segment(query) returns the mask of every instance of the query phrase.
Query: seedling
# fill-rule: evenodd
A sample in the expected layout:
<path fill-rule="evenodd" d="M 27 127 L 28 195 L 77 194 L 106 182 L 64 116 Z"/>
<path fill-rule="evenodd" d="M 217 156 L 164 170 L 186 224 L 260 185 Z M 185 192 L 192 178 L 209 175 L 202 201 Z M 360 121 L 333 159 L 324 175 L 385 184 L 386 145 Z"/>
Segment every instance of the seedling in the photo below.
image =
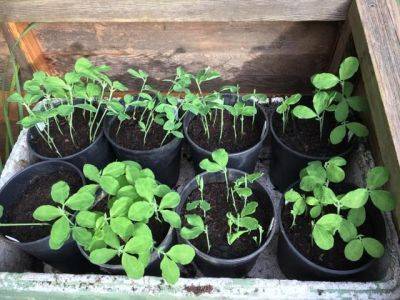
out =
<path fill-rule="evenodd" d="M 201 199 L 187 203 L 186 207 L 186 211 L 192 211 L 199 207 L 203 213 L 203 219 L 199 215 L 191 214 L 185 215 L 186 221 L 187 219 L 188 224 L 192 226 L 191 228 L 185 227 L 181 228 L 181 236 L 188 240 L 196 238 L 203 233 L 205 233 L 207 242 L 208 252 L 210 251 L 211 247 L 209 236 L 208 227 L 203 220 L 206 220 L 207 213 L 211 208 L 210 204 L 204 198 L 204 181 L 201 176 L 197 175 L 196 180 L 201 195 Z"/>
<path fill-rule="evenodd" d="M 306 168 L 301 171 L 301 179 L 300 188 L 304 193 L 298 192 L 292 189 L 285 193 L 285 199 L 287 203 L 293 203 L 291 213 L 293 217 L 292 227 L 296 226 L 295 221 L 296 217 L 302 215 L 307 211 L 310 213 L 312 230 L 312 241 L 320 248 L 327 251 L 333 247 L 336 233 L 339 233 L 340 238 L 346 243 L 344 254 L 347 259 L 353 261 L 358 261 L 363 255 L 364 250 L 371 256 L 377 258 L 381 257 L 384 252 L 384 248 L 382 244 L 374 238 L 364 236 L 358 232 L 358 228 L 366 221 L 366 213 L 365 206 L 369 199 L 379 210 L 387 212 L 394 209 L 396 202 L 394 197 L 388 192 L 380 188 L 389 180 L 389 172 L 383 167 L 376 167 L 369 170 L 366 180 L 367 182 L 366 188 L 360 188 L 350 191 L 343 195 L 336 195 L 333 190 L 328 186 L 330 182 L 340 183 L 344 180 L 345 174 L 341 166 L 345 165 L 345 160 L 339 157 L 335 157 L 323 165 L 319 161 L 312 162 Z M 325 213 L 328 207 L 335 207 L 336 213 Z M 312 192 L 312 195 L 306 194 Z"/>
<path fill-rule="evenodd" d="M 14 224 L 8 223 L 4 224 L 0 224 L 0 227 L 11 226 L 52 226 L 49 241 L 49 245 L 52 250 L 59 250 L 70 237 L 71 233 L 73 237 L 80 234 L 80 228 L 75 225 L 72 220 L 75 213 L 90 209 L 94 202 L 96 189 L 91 186 L 82 187 L 79 191 L 72 195 L 70 195 L 70 187 L 65 181 L 59 181 L 52 186 L 51 191 L 51 197 L 54 203 L 53 205 L 43 205 L 38 207 L 33 213 L 33 217 L 37 220 L 46 223 L 18 223 Z M 3 211 L 3 207 L 0 207 L 1 216 Z"/>
<path fill-rule="evenodd" d="M 108 202 L 108 209 L 104 212 L 98 212 L 93 209 L 77 213 L 76 222 L 81 229 L 81 235 L 73 238 L 89 253 L 90 261 L 96 264 L 104 264 L 116 257 L 120 258 L 123 267 L 128 276 L 135 279 L 143 277 L 145 269 L 149 263 L 152 252 L 157 252 L 162 258 L 160 266 L 163 278 L 170 284 L 174 284 L 178 279 L 180 275 L 178 264 L 184 265 L 190 263 L 193 259 L 195 254 L 193 249 L 186 245 L 176 245 L 168 250 L 161 247 L 156 247 L 151 230 L 148 225 L 150 219 L 154 218 L 161 223 L 168 223 L 171 227 L 179 229 L 181 225 L 181 220 L 179 216 L 174 210 L 180 202 L 180 195 L 167 186 L 158 184 L 152 171 L 148 169 L 143 169 L 138 163 L 131 161 L 115 162 L 108 165 L 101 171 L 92 165 L 85 165 L 83 170 L 86 177 L 96 183 L 107 196 L 104 200 Z"/>
<path fill-rule="evenodd" d="M 316 119 L 320 124 L 320 137 L 322 134 L 325 112 L 333 112 L 338 125 L 331 131 L 329 139 L 332 144 L 338 144 L 342 142 L 347 135 L 349 141 L 353 135 L 360 137 L 366 137 L 369 133 L 367 127 L 360 123 L 348 119 L 356 112 L 360 112 L 365 111 L 366 107 L 365 100 L 358 96 L 352 96 L 353 90 L 353 84 L 347 80 L 352 78 L 359 68 L 359 63 L 357 57 L 348 57 L 342 61 L 340 66 L 338 75 L 330 73 L 320 73 L 315 75 L 310 79 L 316 90 L 313 100 L 313 109 L 303 105 L 297 105 L 293 110 L 293 115 L 301 119 Z M 340 85 L 340 91 L 335 90 L 338 84 Z"/>
<path fill-rule="evenodd" d="M 68 121 L 69 131 L 69 138 L 76 147 L 74 123 L 73 123 L 75 108 L 79 108 L 89 113 L 89 139 L 92 143 L 97 135 L 99 129 L 106 114 L 106 110 L 103 110 L 103 104 L 112 100 L 114 91 L 123 91 L 127 88 L 117 81 L 112 82 L 103 72 L 108 71 L 110 68 L 106 66 L 94 66 L 90 61 L 85 58 L 80 58 L 75 63 L 74 70 L 65 74 L 63 78 L 55 76 L 51 76 L 41 71 L 35 72 L 32 79 L 25 82 L 23 87 L 25 94 L 24 96 L 18 93 L 12 94 L 8 99 L 9 102 L 17 102 L 26 109 L 28 115 L 21 120 L 20 124 L 25 128 L 35 127 L 40 137 L 44 140 L 51 150 L 61 157 L 59 149 L 60 145 L 56 145 L 50 131 L 50 127 L 51 121 L 54 122 L 60 133 L 64 135 L 60 127 L 59 118 L 64 118 Z M 31 108 L 40 101 L 38 100 L 42 100 L 42 106 L 41 110 L 35 110 Z M 77 99 L 82 99 L 82 103 L 73 102 Z M 108 92 L 108 98 L 103 97 Z"/>
<path fill-rule="evenodd" d="M 276 112 L 282 115 L 282 130 L 284 134 L 289 119 L 289 117 L 291 110 L 291 106 L 298 103 L 299 102 L 301 98 L 301 94 L 295 94 L 293 95 L 285 98 L 279 106 L 277 107 Z"/>
<path fill-rule="evenodd" d="M 228 153 L 223 149 L 218 149 L 214 151 L 211 154 L 213 161 L 211 161 L 207 158 L 202 160 L 199 165 L 199 167 L 209 173 L 222 172 L 224 175 L 226 187 L 227 199 L 228 201 L 229 195 L 229 189 L 228 172 L 227 168 L 228 160 Z"/>

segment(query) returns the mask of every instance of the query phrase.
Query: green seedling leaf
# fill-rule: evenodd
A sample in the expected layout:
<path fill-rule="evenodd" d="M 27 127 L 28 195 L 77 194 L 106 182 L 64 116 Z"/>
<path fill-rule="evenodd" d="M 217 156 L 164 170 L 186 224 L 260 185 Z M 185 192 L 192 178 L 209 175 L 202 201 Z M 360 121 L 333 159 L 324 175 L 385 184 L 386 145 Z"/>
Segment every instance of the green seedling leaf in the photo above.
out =
<path fill-rule="evenodd" d="M 192 262 L 194 258 L 195 254 L 194 250 L 191 246 L 183 244 L 177 244 L 179 245 L 175 245 L 166 253 L 170 259 L 174 260 L 173 261 L 182 265 L 186 265 Z"/>
<path fill-rule="evenodd" d="M 125 240 L 132 236 L 133 228 L 134 230 L 133 224 L 128 218 L 121 216 L 115 218 L 111 218 L 110 222 L 110 226 L 113 232 L 117 234 L 121 239 Z"/>
<path fill-rule="evenodd" d="M 64 181 L 59 181 L 52 186 L 51 191 L 51 196 L 53 201 L 63 204 L 68 197 L 70 192 L 70 188 L 68 184 Z"/>
<path fill-rule="evenodd" d="M 212 152 L 212 157 L 215 162 L 221 167 L 223 168 L 226 167 L 226 166 L 228 162 L 228 154 L 225 149 L 218 149 Z"/>
<path fill-rule="evenodd" d="M 162 272 L 162 276 L 166 281 L 167 283 L 171 284 L 175 284 L 178 280 L 180 276 L 180 271 L 176 263 L 174 262 L 165 255 L 164 256 L 160 264 L 160 267 Z"/>
<path fill-rule="evenodd" d="M 338 183 L 343 181 L 345 177 L 345 173 L 343 169 L 333 164 L 328 164 L 326 171 L 327 177 L 329 181 L 334 183 Z"/>
<path fill-rule="evenodd" d="M 320 216 L 322 209 L 320 205 L 315 205 L 317 206 L 312 207 L 310 211 L 310 214 L 311 218 L 315 219 L 316 218 L 319 216 Z"/>
<path fill-rule="evenodd" d="M 40 206 L 33 212 L 33 216 L 35 220 L 42 221 L 51 221 L 64 215 L 63 211 L 57 207 L 49 205 L 43 205 L 41 206 Z"/>
<path fill-rule="evenodd" d="M 318 247 L 324 250 L 328 250 L 332 248 L 334 244 L 334 239 L 331 233 L 325 229 L 323 227 L 316 224 L 313 229 L 312 234 L 312 236 L 314 240 Z"/>
<path fill-rule="evenodd" d="M 247 203 L 245 207 L 242 209 L 241 213 L 241 217 L 246 217 L 244 216 L 252 215 L 256 210 L 258 206 L 258 203 L 254 201 Z"/>
<path fill-rule="evenodd" d="M 316 223 L 316 227 L 318 225 L 327 231 L 332 234 L 339 229 L 342 223 L 343 219 L 341 216 L 342 215 L 335 214 L 329 213 L 331 214 L 326 214 L 319 219 Z"/>
<path fill-rule="evenodd" d="M 100 178 L 100 172 L 96 166 L 89 164 L 85 164 L 83 168 L 83 172 L 86 178 L 87 178 L 92 181 L 97 182 L 99 182 Z"/>
<path fill-rule="evenodd" d="M 130 255 L 126 253 L 123 253 L 122 256 L 121 262 L 124 269 L 128 277 L 134 279 L 139 279 L 143 277 L 144 275 L 145 268 L 143 264 L 134 256 Z"/>
<path fill-rule="evenodd" d="M 73 227 L 72 230 L 72 237 L 77 243 L 85 248 L 86 248 L 89 246 L 92 239 L 92 233 L 88 230 L 84 228 L 80 227 Z"/>
<path fill-rule="evenodd" d="M 135 183 L 135 187 L 137 192 L 140 196 L 148 201 L 152 201 L 154 197 L 154 192 L 157 185 L 156 182 L 153 178 L 146 177 L 144 178 L 140 178 L 136 179 Z"/>
<path fill-rule="evenodd" d="M 98 215 L 96 213 L 88 211 L 80 211 L 76 216 L 76 222 L 79 226 L 87 228 L 95 228 L 97 217 L 98 219 Z"/>
<path fill-rule="evenodd" d="M 106 175 L 116 178 L 125 174 L 125 164 L 122 162 L 113 162 L 109 164 L 103 169 L 102 174 L 103 176 Z"/>
<path fill-rule="evenodd" d="M 340 200 L 341 203 L 345 206 L 349 208 L 358 208 L 363 207 L 366 203 L 368 199 L 369 193 L 368 195 L 368 190 L 363 188 L 360 188 L 353 191 L 351 191 L 345 194 Z"/>
<path fill-rule="evenodd" d="M 162 218 L 174 228 L 180 228 L 181 226 L 181 221 L 180 217 L 176 212 L 168 210 L 160 210 L 160 212 L 162 216 Z"/>
<path fill-rule="evenodd" d="M 373 168 L 368 171 L 367 178 L 367 188 L 372 190 L 375 189 L 382 187 L 384 184 L 388 182 L 389 178 L 389 174 L 388 170 L 384 167 L 379 166 Z"/>
<path fill-rule="evenodd" d="M 349 260 L 352 261 L 357 261 L 362 257 L 364 249 L 363 244 L 360 239 L 354 239 L 347 244 L 344 250 L 345 257 Z"/>
<path fill-rule="evenodd" d="M 329 96 L 327 92 L 323 91 L 320 91 L 316 93 L 313 98 L 313 106 L 315 110 L 316 114 L 320 115 L 327 107 L 328 105 Z"/>
<path fill-rule="evenodd" d="M 103 239 L 106 244 L 111 247 L 115 249 L 119 249 L 120 245 L 120 241 L 118 237 L 115 232 L 114 233 L 108 223 L 105 223 L 103 229 L 103 235 L 104 233 Z"/>
<path fill-rule="evenodd" d="M 339 82 L 339 78 L 333 74 L 329 73 L 321 73 L 313 76 L 311 79 L 312 84 L 318 89 L 321 90 L 327 90 L 332 88 L 336 86 Z"/>
<path fill-rule="evenodd" d="M 171 188 L 164 184 L 162 184 L 157 186 L 154 192 L 157 197 L 163 198 L 164 196 L 172 191 Z"/>
<path fill-rule="evenodd" d="M 153 216 L 154 212 L 154 208 L 152 204 L 146 201 L 139 201 L 134 203 L 133 203 L 130 208 L 128 214 L 129 219 L 140 222 L 145 221 L 146 221 Z"/>
<path fill-rule="evenodd" d="M 349 106 L 347 102 L 346 101 L 342 101 L 336 106 L 335 113 L 335 117 L 336 121 L 340 123 L 344 121 L 348 118 L 349 112 Z"/>
<path fill-rule="evenodd" d="M 362 97 L 358 96 L 354 96 L 346 99 L 346 100 L 348 104 L 354 111 L 361 112 L 366 111 L 368 108 L 366 101 Z"/>
<path fill-rule="evenodd" d="M 172 191 L 163 196 L 159 205 L 159 209 L 172 208 L 173 208 L 177 207 L 180 201 L 180 197 L 178 193 L 174 191 Z"/>
<path fill-rule="evenodd" d="M 227 240 L 229 245 L 231 245 L 245 233 L 248 231 L 246 230 L 239 230 L 241 231 L 233 232 L 231 235 L 228 231 L 227 236 Z"/>
<path fill-rule="evenodd" d="M 336 157 L 331 158 L 328 162 L 330 164 L 332 164 L 338 167 L 346 166 L 347 162 L 344 158 L 338 156 Z"/>
<path fill-rule="evenodd" d="M 293 109 L 293 113 L 297 118 L 302 119 L 309 119 L 316 118 L 317 116 L 315 112 L 313 110 L 306 106 L 302 105 L 298 105 Z"/>
<path fill-rule="evenodd" d="M 116 199 L 112 205 L 110 211 L 110 216 L 113 218 L 117 217 L 126 216 L 128 213 L 129 209 L 133 202 L 131 198 L 127 197 L 122 197 L 117 199 Z"/>
<path fill-rule="evenodd" d="M 357 227 L 361 226 L 365 221 L 366 217 L 365 207 L 361 207 L 359 208 L 354 208 L 350 209 L 347 215 L 347 219 L 351 222 Z"/>
<path fill-rule="evenodd" d="M 369 194 L 373 203 L 376 207 L 382 211 L 387 212 L 394 210 L 396 206 L 396 200 L 390 192 L 383 190 L 373 190 L 369 192 Z"/>
<path fill-rule="evenodd" d="M 69 238 L 71 229 L 69 221 L 67 217 L 63 216 L 62 215 L 52 226 L 50 236 L 49 245 L 52 250 L 56 250 L 60 249 Z"/>
<path fill-rule="evenodd" d="M 382 244 L 377 240 L 373 238 L 365 237 L 367 238 L 362 238 L 361 241 L 364 248 L 369 255 L 375 258 L 379 258 L 383 256 L 384 252 L 384 248 Z"/>
<path fill-rule="evenodd" d="M 140 235 L 134 236 L 129 240 L 125 246 L 124 251 L 129 253 L 132 254 L 137 254 L 141 253 L 148 252 L 153 248 L 153 244 L 154 242 L 152 238 L 152 236 L 147 234 L 148 235 Z"/>
<path fill-rule="evenodd" d="M 345 219 L 343 219 L 338 231 L 341 237 L 344 242 L 348 242 L 356 238 L 357 236 L 357 229 L 354 224 L 350 221 Z"/>
<path fill-rule="evenodd" d="M 82 193 L 86 192 L 91 194 L 94 195 L 95 195 L 97 191 L 99 186 L 96 184 L 89 184 L 87 185 L 86 185 L 82 187 L 78 190 L 78 193 Z"/>
<path fill-rule="evenodd" d="M 221 166 L 216 163 L 212 162 L 208 159 L 205 159 L 201 161 L 199 165 L 200 168 L 210 173 L 218 172 L 222 171 L 222 170 Z"/>
<path fill-rule="evenodd" d="M 368 136 L 369 132 L 368 128 L 364 125 L 360 123 L 356 122 L 349 122 L 351 123 L 347 123 L 346 126 L 350 132 L 357 136 L 358 137 L 364 137 Z"/>
<path fill-rule="evenodd" d="M 346 135 L 346 125 L 339 125 L 332 130 L 330 134 L 330 142 L 335 145 L 341 143 Z"/>
<path fill-rule="evenodd" d="M 258 229 L 259 225 L 258 220 L 256 218 L 250 217 L 244 217 L 240 219 L 240 226 L 245 228 L 249 230 L 254 230 Z"/>
<path fill-rule="evenodd" d="M 350 79 L 357 71 L 359 67 L 359 63 L 357 58 L 355 57 L 347 57 L 341 64 L 339 70 L 339 77 L 342 81 Z"/>
<path fill-rule="evenodd" d="M 77 192 L 68 199 L 65 203 L 65 205 L 73 210 L 78 211 L 89 210 L 87 209 L 91 208 L 94 202 L 95 198 L 92 194 L 86 192 L 80 193 L 82 192 Z"/>
<path fill-rule="evenodd" d="M 100 176 L 99 183 L 101 187 L 107 194 L 112 195 L 116 195 L 116 194 L 118 191 L 119 187 L 119 183 L 116 179 L 112 177 L 107 175 Z"/>
<path fill-rule="evenodd" d="M 91 252 L 89 258 L 90 262 L 97 265 L 105 264 L 115 257 L 116 256 L 118 251 L 113 249 L 105 248 L 99 248 L 101 249 L 97 249 Z"/>
<path fill-rule="evenodd" d="M 303 197 L 297 192 L 292 189 L 291 189 L 285 193 L 284 196 L 286 202 L 295 202 L 301 200 L 302 200 Z"/>

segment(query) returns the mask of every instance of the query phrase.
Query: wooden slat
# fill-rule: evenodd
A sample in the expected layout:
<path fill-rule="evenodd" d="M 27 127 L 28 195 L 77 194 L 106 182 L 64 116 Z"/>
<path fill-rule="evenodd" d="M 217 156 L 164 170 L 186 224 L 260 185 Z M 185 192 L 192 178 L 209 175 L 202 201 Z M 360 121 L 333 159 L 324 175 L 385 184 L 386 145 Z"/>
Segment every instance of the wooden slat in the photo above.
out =
<path fill-rule="evenodd" d="M 391 176 L 390 188 L 400 203 L 400 109 L 399 110 L 400 97 L 400 5 L 394 0 L 355 0 L 350 9 L 349 19 L 357 52 L 360 59 L 362 75 L 371 112 L 372 119 L 377 137 L 383 163 L 389 168 Z M 398 204 L 396 214 L 400 221 L 400 204 Z"/>
<path fill-rule="evenodd" d="M 311 89 L 309 78 L 316 72 L 327 68 L 336 42 L 339 22 L 236 22 L 230 23 L 214 22 L 210 23 L 194 22 L 181 23 L 53 23 L 41 24 L 34 32 L 42 47 L 43 55 L 48 65 L 61 74 L 70 69 L 76 58 L 83 56 L 87 57 L 97 64 L 106 64 L 112 67 L 111 76 L 126 83 L 133 90 L 137 89 L 139 83 L 134 84 L 127 72 L 128 67 L 140 68 L 148 72 L 152 77 L 150 82 L 162 88 L 165 84 L 160 80 L 174 76 L 176 67 L 181 66 L 191 72 L 195 72 L 202 68 L 209 66 L 220 71 L 225 81 L 208 86 L 208 91 L 218 87 L 222 84 L 238 83 L 247 91 L 257 90 L 272 93 L 284 93 Z"/>
<path fill-rule="evenodd" d="M 344 20 L 351 0 L 278 0 L 164 0 L 88 0 L 84 1 L 78 0 L 67 0 L 63 1 L 49 0 L 0 0 L 0 21 L 39 22 L 94 22 L 98 21 L 109 22 L 175 22 L 212 21 L 306 21 L 310 20 L 331 21 Z"/>

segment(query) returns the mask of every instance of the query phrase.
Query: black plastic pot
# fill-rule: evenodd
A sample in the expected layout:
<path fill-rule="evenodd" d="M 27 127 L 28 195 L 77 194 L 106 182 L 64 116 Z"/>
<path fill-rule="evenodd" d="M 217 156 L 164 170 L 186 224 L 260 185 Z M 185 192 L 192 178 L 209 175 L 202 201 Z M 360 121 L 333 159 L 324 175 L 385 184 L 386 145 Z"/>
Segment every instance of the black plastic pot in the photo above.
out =
<path fill-rule="evenodd" d="M 283 142 L 278 136 L 273 126 L 273 120 L 276 113 L 275 110 L 270 118 L 270 127 L 272 135 L 271 152 L 270 178 L 272 183 L 278 190 L 282 192 L 286 190 L 288 186 L 297 181 L 299 177 L 299 173 L 309 162 L 318 160 L 319 161 L 326 161 L 335 156 L 340 156 L 346 158 L 354 148 L 354 143 L 350 143 L 348 148 L 342 153 L 338 153 L 329 157 L 325 156 L 314 156 L 306 155 L 292 149 L 285 144 Z"/>
<path fill-rule="evenodd" d="M 105 129 L 101 128 L 100 132 L 94 141 L 89 146 L 82 150 L 74 154 L 60 158 L 56 157 L 47 157 L 40 154 L 32 147 L 31 142 L 37 129 L 33 127 L 28 130 L 27 137 L 27 141 L 29 152 L 30 160 L 33 162 L 37 162 L 49 160 L 57 160 L 69 162 L 77 167 L 82 171 L 84 164 L 92 164 L 101 169 L 111 162 L 115 160 L 114 154 L 111 148 L 104 135 L 104 130 Z M 81 100 L 77 100 L 73 102 L 81 103 Z"/>
<path fill-rule="evenodd" d="M 45 237 L 36 241 L 23 243 L 7 238 L 9 242 L 31 255 L 63 272 L 72 273 L 79 273 L 86 272 L 91 267 L 81 255 L 75 243 L 72 239 L 68 240 L 63 247 L 56 251 L 49 248 L 49 237 Z M 57 170 L 72 170 L 82 181 L 82 185 L 86 184 L 83 174 L 78 168 L 71 164 L 63 161 L 49 160 L 50 161 L 41 162 L 30 166 L 13 176 L 0 190 L 0 204 L 4 207 L 5 211 L 12 208 L 13 204 L 20 200 L 21 193 L 23 193 L 26 187 L 30 182 L 33 176 L 50 174 Z M 8 223 L 3 215 L 1 222 Z"/>
<path fill-rule="evenodd" d="M 182 139 L 175 138 L 171 141 L 161 147 L 149 150 L 134 150 L 125 148 L 117 144 L 114 139 L 111 138 L 110 133 L 110 129 L 117 118 L 112 118 L 105 122 L 104 131 L 105 135 L 111 146 L 118 160 L 132 160 L 138 162 L 143 167 L 151 169 L 154 173 L 157 180 L 174 188 L 179 177 L 181 153 Z"/>
<path fill-rule="evenodd" d="M 252 253 L 243 257 L 232 259 L 224 259 L 211 256 L 194 247 L 190 241 L 183 239 L 178 233 L 178 240 L 191 246 L 195 249 L 196 254 L 195 258 L 195 262 L 197 266 L 205 276 L 218 277 L 243 277 L 251 270 L 261 252 L 265 250 L 270 243 L 275 233 L 276 227 L 276 210 L 273 204 L 270 196 L 268 192 L 259 182 L 254 182 L 251 187 L 257 199 L 265 199 L 265 207 L 273 212 L 273 216 L 264 241 L 258 249 Z M 197 189 L 197 185 L 195 177 L 182 188 L 180 193 L 181 197 L 181 201 L 176 211 L 181 215 L 187 199 L 193 190 Z M 212 182 L 224 182 L 224 175 L 221 173 L 207 173 L 205 172 L 199 175 L 203 177 L 205 185 Z M 228 179 L 231 181 L 243 176 L 245 173 L 239 170 L 232 169 L 228 169 Z"/>
<path fill-rule="evenodd" d="M 278 220 L 280 232 L 278 242 L 278 249 L 277 253 L 279 266 L 281 270 L 288 279 L 320 281 L 371 281 L 380 279 L 378 269 L 379 259 L 372 259 L 368 262 L 360 267 L 348 270 L 336 270 L 327 268 L 319 265 L 313 262 L 299 252 L 289 239 L 282 222 L 282 213 L 285 202 L 282 197 L 278 210 Z M 367 217 L 367 221 L 372 223 L 381 241 L 386 242 L 386 231 L 385 222 L 382 213 L 372 205 L 366 205 Z M 299 183 L 295 183 L 292 187 Z"/>
<path fill-rule="evenodd" d="M 268 134 L 268 128 L 269 126 L 268 117 L 264 110 L 256 103 L 257 110 L 258 112 L 256 118 L 264 119 L 264 122 L 260 122 L 264 128 L 263 129 L 259 142 L 250 148 L 240 152 L 234 153 L 229 153 L 228 167 L 234 169 L 240 170 L 251 174 L 254 170 L 261 150 L 264 142 Z M 184 135 L 189 145 L 192 160 L 197 174 L 203 171 L 198 167 L 200 162 L 205 158 L 211 157 L 211 152 L 201 147 L 195 143 L 188 133 L 188 130 L 190 123 L 195 116 L 194 114 L 190 113 L 185 116 L 183 124 Z M 225 103 L 231 104 L 236 102 L 236 98 L 227 96 L 225 98 Z"/>
<path fill-rule="evenodd" d="M 160 266 L 161 259 L 155 250 L 151 255 L 150 261 L 145 271 L 145 275 L 157 276 L 161 276 Z M 100 265 L 96 265 L 100 271 L 108 274 L 115 275 L 124 275 L 125 273 L 124 269 L 123 269 L 122 265 L 108 264 L 102 264 Z M 158 248 L 161 250 L 166 251 L 174 244 L 175 240 L 174 230 L 171 226 L 166 236 L 163 241 L 159 244 Z M 86 251 L 79 245 L 78 246 L 79 249 L 84 258 L 90 263 L 89 257 Z"/>

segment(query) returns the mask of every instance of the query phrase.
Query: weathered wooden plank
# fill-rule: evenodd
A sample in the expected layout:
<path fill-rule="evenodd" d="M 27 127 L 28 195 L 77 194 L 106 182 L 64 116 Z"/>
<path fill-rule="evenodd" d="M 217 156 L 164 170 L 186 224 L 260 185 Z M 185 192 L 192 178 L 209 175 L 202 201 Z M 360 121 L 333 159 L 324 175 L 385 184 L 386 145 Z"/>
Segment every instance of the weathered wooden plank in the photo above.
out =
<path fill-rule="evenodd" d="M 94 22 L 98 21 L 109 22 L 158 22 L 227 21 L 306 21 L 310 20 L 331 21 L 344 20 L 351 0 L 300 0 L 296 1 L 288 0 L 199 0 L 195 1 L 191 0 L 138 0 L 134 1 L 126 0 L 116 0 L 112 1 L 104 0 L 88 0 L 84 1 L 74 0 L 57 1 L 53 0 L 20 0 L 16 1 L 0 0 L 0 21 L 39 22 Z"/>
<path fill-rule="evenodd" d="M 207 66 L 218 69 L 227 83 L 239 83 L 245 90 L 250 91 L 254 89 L 277 93 L 283 93 L 310 89 L 309 77 L 316 72 L 327 68 L 335 45 L 338 31 L 338 22 L 240 22 L 226 23 L 216 22 L 210 23 L 192 22 L 188 23 L 54 23 L 41 24 L 35 34 L 41 44 L 45 60 L 57 73 L 63 73 L 72 67 L 75 59 L 80 56 L 85 56 L 97 63 L 105 63 L 112 67 L 111 76 L 127 83 L 133 89 L 138 88 L 130 79 L 126 72 L 129 67 L 140 68 L 147 71 L 153 76 L 151 82 L 163 86 L 162 79 L 173 76 L 176 67 L 182 66 L 192 73 Z M 216 88 L 223 82 L 216 82 L 217 85 L 209 86 L 209 90 Z"/>
<path fill-rule="evenodd" d="M 389 168 L 391 175 L 390 188 L 398 200 L 400 199 L 400 114 L 399 106 L 400 92 L 400 31 L 399 27 L 400 21 L 399 6 L 395 0 L 355 0 L 350 9 L 349 19 L 357 52 L 360 59 L 362 75 L 371 112 L 371 116 L 377 137 L 383 163 Z M 400 221 L 400 206 L 398 204 L 396 214 Z"/>
<path fill-rule="evenodd" d="M 337 41 L 335 50 L 332 57 L 331 62 L 329 69 L 329 71 L 335 73 L 337 72 L 341 62 L 345 56 L 349 55 L 349 45 L 351 41 L 351 29 L 348 20 L 346 20 L 341 26 Z"/>

